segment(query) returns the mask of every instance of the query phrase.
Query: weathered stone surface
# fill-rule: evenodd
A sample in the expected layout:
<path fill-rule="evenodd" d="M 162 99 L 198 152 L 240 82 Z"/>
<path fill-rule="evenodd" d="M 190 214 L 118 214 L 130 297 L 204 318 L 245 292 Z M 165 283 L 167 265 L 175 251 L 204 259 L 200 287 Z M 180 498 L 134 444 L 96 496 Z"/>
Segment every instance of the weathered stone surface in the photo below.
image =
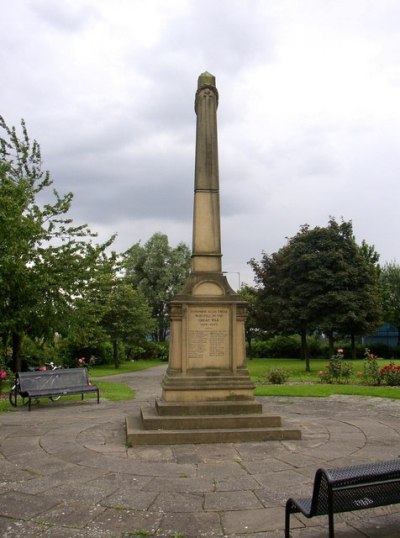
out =
<path fill-rule="evenodd" d="M 247 304 L 230 286 L 222 269 L 217 121 L 218 93 L 214 76 L 206 72 L 200 75 L 195 99 L 196 125 L 196 147 L 193 224 L 192 269 L 183 290 L 174 297 L 170 304 L 170 340 L 168 369 L 162 380 L 162 398 L 156 401 L 155 409 L 142 408 L 140 418 L 128 416 L 126 420 L 127 446 L 246 442 L 284 440 L 300 440 L 301 431 L 294 428 L 283 428 L 280 416 L 264 415 L 261 406 L 254 401 L 254 386 L 246 366 L 245 322 L 247 314 Z"/>
<path fill-rule="evenodd" d="M 1 440 L 22 438 L 25 431 L 35 431 L 37 449 L 29 455 L 23 443 L 14 442 L 0 447 L 1 466 L 7 465 L 7 481 L 0 484 L 0 505 L 9 515 L 0 515 L 0 536 L 8 538 L 126 538 L 135 533 L 166 538 L 181 534 L 186 538 L 282 538 L 284 525 L 284 503 L 289 496 L 309 496 L 316 468 L 364 463 L 398 457 L 400 436 L 400 401 L 361 397 L 295 398 L 266 397 L 259 399 L 271 415 L 285 415 L 285 421 L 294 426 L 300 425 L 305 432 L 302 441 L 287 441 L 146 446 L 115 452 L 117 438 L 123 447 L 125 441 L 124 422 L 127 413 L 139 412 L 140 406 L 152 406 L 160 391 L 160 382 L 166 366 L 120 377 L 137 392 L 137 401 L 103 403 L 95 409 L 78 405 L 71 414 L 70 405 L 54 405 L 28 412 L 24 409 L 0 415 L 0 431 L 8 431 Z M 339 538 L 397 538 L 400 521 L 400 504 L 335 516 L 335 535 Z M 327 516 L 310 519 L 292 515 L 292 538 L 325 538 L 327 534 Z M 24 471 L 27 464 L 38 470 L 47 457 L 57 459 L 59 465 L 39 475 Z M 318 458 L 309 457 L 310 449 L 318 449 Z M 14 480 L 10 480 L 9 470 L 15 468 Z M 377 454 L 380 438 L 382 446 L 381 458 Z M 90 430 L 93 434 L 93 443 L 88 443 Z M 360 433 L 364 440 L 362 447 L 358 442 Z M 77 515 L 74 523 L 72 514 L 75 510 Z M 338 442 L 343 431 L 343 444 Z M 351 444 L 352 431 L 356 442 Z"/>

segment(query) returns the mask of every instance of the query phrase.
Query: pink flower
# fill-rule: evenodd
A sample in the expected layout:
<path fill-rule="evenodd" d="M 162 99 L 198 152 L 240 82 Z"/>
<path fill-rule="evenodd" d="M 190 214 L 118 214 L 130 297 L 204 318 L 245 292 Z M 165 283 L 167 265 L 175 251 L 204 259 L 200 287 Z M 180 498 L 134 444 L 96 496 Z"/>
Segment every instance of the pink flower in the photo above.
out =
<path fill-rule="evenodd" d="M 1 370 L 0 373 L 0 380 L 5 380 L 7 377 L 7 372 L 3 370 Z"/>
<path fill-rule="evenodd" d="M 340 354 L 344 354 L 344 350 L 341 348 L 337 350 L 337 353 Z"/>

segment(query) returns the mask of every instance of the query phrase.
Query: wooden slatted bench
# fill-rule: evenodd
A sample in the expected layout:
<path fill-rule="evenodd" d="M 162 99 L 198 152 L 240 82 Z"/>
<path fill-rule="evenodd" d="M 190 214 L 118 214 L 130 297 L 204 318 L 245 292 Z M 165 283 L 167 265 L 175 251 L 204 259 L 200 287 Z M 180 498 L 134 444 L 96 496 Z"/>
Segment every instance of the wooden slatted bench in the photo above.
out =
<path fill-rule="evenodd" d="M 82 401 L 85 393 L 97 393 L 97 403 L 99 403 L 99 390 L 97 386 L 89 384 L 88 373 L 86 368 L 78 368 L 64 369 L 60 368 L 55 370 L 45 371 L 35 371 L 21 372 L 17 373 L 17 385 L 19 394 L 24 398 L 28 398 L 28 406 L 31 411 L 31 400 L 43 397 L 52 397 L 76 394 L 81 394 Z"/>
<path fill-rule="evenodd" d="M 318 469 L 315 476 L 312 497 L 295 499 L 291 498 L 287 499 L 285 514 L 285 538 L 290 538 L 290 515 L 294 513 L 301 513 L 308 518 L 320 515 L 328 515 L 329 525 L 329 538 L 334 538 L 334 514 L 344 512 L 400 503 L 400 459 L 387 461 L 332 469 Z"/>

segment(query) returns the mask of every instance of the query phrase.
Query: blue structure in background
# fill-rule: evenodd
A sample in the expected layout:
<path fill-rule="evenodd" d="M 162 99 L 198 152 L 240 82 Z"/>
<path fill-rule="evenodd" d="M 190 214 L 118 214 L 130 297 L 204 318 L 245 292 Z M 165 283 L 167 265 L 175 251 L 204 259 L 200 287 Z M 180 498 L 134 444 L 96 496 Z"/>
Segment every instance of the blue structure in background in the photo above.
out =
<path fill-rule="evenodd" d="M 373 334 L 363 338 L 363 343 L 367 345 L 376 344 L 382 344 L 386 345 L 390 347 L 394 347 L 398 345 L 398 330 L 396 326 L 390 323 L 385 323 Z"/>

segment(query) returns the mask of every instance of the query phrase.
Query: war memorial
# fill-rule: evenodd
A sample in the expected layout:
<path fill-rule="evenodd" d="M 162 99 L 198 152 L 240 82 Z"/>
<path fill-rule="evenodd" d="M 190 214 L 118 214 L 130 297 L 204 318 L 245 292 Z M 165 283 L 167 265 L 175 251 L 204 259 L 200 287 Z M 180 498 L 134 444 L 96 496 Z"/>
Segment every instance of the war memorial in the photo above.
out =
<path fill-rule="evenodd" d="M 222 270 L 222 263 L 217 125 L 218 92 L 214 75 L 206 72 L 199 76 L 195 98 L 196 136 L 192 255 L 192 268 L 184 289 L 170 302 L 170 349 L 168 369 L 162 382 L 162 397 L 155 402 L 154 408 L 142 408 L 140 417 L 127 416 L 127 445 L 260 441 L 290 439 L 301 439 L 301 431 L 282 428 L 281 416 L 270 416 L 263 413 L 262 405 L 255 400 L 253 393 L 254 386 L 250 379 L 246 364 L 245 334 L 246 302 L 230 286 Z"/>

